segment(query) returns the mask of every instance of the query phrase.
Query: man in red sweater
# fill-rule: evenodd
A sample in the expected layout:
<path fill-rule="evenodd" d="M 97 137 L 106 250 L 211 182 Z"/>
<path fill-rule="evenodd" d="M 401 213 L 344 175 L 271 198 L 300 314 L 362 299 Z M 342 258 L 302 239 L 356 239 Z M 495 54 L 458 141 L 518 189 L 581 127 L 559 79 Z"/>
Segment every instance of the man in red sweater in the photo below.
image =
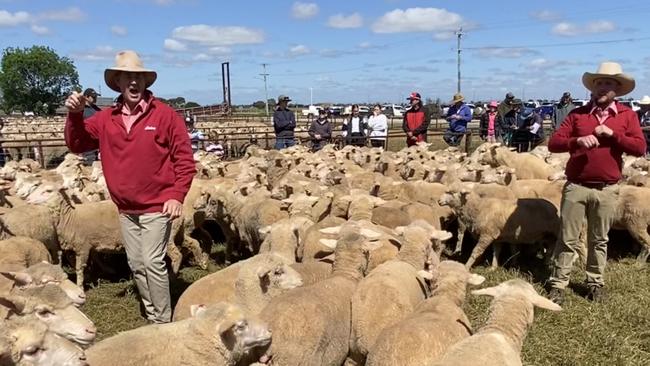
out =
<path fill-rule="evenodd" d="M 621 179 L 623 153 L 635 156 L 642 156 L 647 148 L 636 113 L 613 99 L 629 93 L 635 88 L 634 78 L 622 72 L 620 64 L 605 61 L 596 73 L 584 73 L 582 82 L 592 95 L 590 104 L 571 111 L 551 138 L 548 147 L 551 152 L 570 152 L 570 158 L 566 167 L 567 182 L 563 189 L 561 205 L 561 237 L 553 254 L 553 268 L 549 283 L 550 289 L 549 298 L 560 305 L 564 299 L 564 290 L 568 284 L 573 263 L 578 251 L 582 249 L 578 238 L 586 217 L 587 223 L 587 244 L 586 283 L 589 289 L 587 297 L 594 301 L 602 301 L 604 297 L 603 285 L 607 254 L 608 232 L 615 218 L 618 192 L 618 184 Z"/>
<path fill-rule="evenodd" d="M 65 128 L 65 140 L 71 152 L 78 153 L 99 148 L 103 171 L 110 194 L 120 213 L 120 222 L 127 258 L 140 294 L 147 319 L 151 322 L 162 323 L 171 321 L 171 306 L 168 275 L 164 259 L 168 242 L 170 238 L 171 221 L 182 215 L 182 203 L 191 185 L 196 170 L 188 135 L 182 118 L 170 107 L 155 99 L 148 89 L 156 79 L 157 75 L 154 71 L 145 69 L 138 55 L 132 51 L 122 51 L 116 55 L 116 66 L 105 70 L 105 82 L 113 90 L 121 94 L 115 106 L 98 112 L 84 121 L 83 117 L 84 97 L 76 92 L 69 96 L 65 102 L 68 112 Z"/>

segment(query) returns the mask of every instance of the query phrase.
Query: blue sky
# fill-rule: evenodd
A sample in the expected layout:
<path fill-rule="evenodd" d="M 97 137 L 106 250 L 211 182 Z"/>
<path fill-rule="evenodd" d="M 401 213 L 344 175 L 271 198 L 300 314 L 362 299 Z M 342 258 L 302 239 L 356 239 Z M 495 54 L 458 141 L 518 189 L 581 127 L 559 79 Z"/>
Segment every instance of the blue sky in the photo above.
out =
<path fill-rule="evenodd" d="M 312 87 L 314 102 L 402 102 L 410 91 L 417 90 L 426 98 L 449 100 L 456 89 L 456 39 L 453 32 L 462 25 L 467 33 L 462 42 L 462 89 L 467 99 L 500 99 L 508 90 L 524 98 L 557 98 L 567 89 L 576 97 L 587 96 L 580 81 L 583 71 L 595 71 L 601 60 L 621 61 L 624 71 L 636 77 L 637 87 L 631 96 L 638 98 L 650 92 L 650 31 L 650 3 L 639 1 L 491 1 L 343 0 L 313 1 L 101 0 L 0 0 L 0 48 L 46 45 L 73 60 L 78 69 L 82 86 L 100 88 L 104 96 L 115 95 L 103 83 L 103 70 L 113 63 L 115 52 L 132 48 L 143 56 L 145 66 L 158 71 L 158 79 L 152 88 L 154 94 L 166 97 L 182 96 L 202 104 L 221 103 L 221 62 L 230 61 L 233 104 L 243 104 L 264 99 L 264 84 L 260 76 L 263 63 L 267 63 L 269 98 L 285 93 L 300 103 L 309 103 Z"/>

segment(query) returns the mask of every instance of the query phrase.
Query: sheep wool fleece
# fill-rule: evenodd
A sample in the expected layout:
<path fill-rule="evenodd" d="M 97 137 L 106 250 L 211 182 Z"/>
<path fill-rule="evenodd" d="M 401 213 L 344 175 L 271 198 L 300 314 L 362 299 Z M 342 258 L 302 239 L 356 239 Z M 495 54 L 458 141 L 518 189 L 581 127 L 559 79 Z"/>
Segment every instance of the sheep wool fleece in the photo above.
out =
<path fill-rule="evenodd" d="M 120 218 L 121 228 L 128 262 L 133 274 L 143 304 L 147 319 L 157 323 L 167 323 L 171 321 L 171 302 L 167 269 L 164 261 L 171 230 L 171 220 L 161 213 L 131 214 L 121 213 Z"/>
<path fill-rule="evenodd" d="M 553 257 L 553 273 L 548 283 L 553 287 L 563 289 L 568 285 L 573 263 L 582 244 L 579 240 L 579 236 L 585 217 L 589 227 L 588 232 L 586 277 L 588 285 L 603 286 L 604 282 L 603 278 L 607 257 L 608 232 L 615 219 L 617 200 L 619 185 L 613 185 L 607 186 L 601 189 L 588 188 L 568 181 L 563 190 L 561 205 L 561 218 L 562 222 L 561 239 L 557 242 Z"/>

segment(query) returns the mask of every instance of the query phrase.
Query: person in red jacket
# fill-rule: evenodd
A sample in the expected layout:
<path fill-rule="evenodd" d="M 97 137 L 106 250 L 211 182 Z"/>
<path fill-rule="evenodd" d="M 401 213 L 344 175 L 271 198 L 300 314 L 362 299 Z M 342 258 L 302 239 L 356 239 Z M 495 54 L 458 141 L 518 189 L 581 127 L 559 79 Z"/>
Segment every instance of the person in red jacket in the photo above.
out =
<path fill-rule="evenodd" d="M 614 220 L 617 207 L 618 184 L 622 177 L 622 153 L 639 157 L 645 153 L 646 145 L 636 113 L 627 107 L 615 101 L 615 97 L 629 94 L 635 87 L 634 78 L 622 72 L 620 64 L 605 61 L 596 73 L 584 73 L 582 80 L 585 87 L 591 91 L 591 100 L 589 104 L 571 111 L 551 138 L 548 144 L 549 152 L 570 152 L 570 158 L 566 166 L 567 182 L 563 188 L 561 204 L 561 235 L 553 254 L 553 269 L 548 283 L 550 287 L 549 298 L 560 305 L 564 299 L 564 290 L 568 284 L 573 263 L 578 251 L 582 249 L 579 237 L 585 217 L 587 221 L 587 245 L 586 282 L 589 290 L 586 298 L 595 301 L 602 301 L 605 297 L 603 288 L 607 254 L 608 232 Z"/>
<path fill-rule="evenodd" d="M 105 82 L 113 90 L 121 94 L 115 106 L 98 112 L 84 121 L 83 116 L 84 96 L 74 91 L 65 102 L 68 112 L 65 128 L 65 141 L 71 152 L 78 153 L 99 148 L 104 175 L 111 198 L 118 208 L 123 239 L 129 265 L 133 273 L 148 321 L 156 323 L 171 322 L 171 303 L 167 271 L 164 259 L 171 229 L 171 221 L 182 214 L 182 203 L 190 187 L 196 171 L 189 138 L 183 119 L 170 107 L 156 99 L 148 88 L 156 81 L 157 73 L 144 68 L 138 55 L 131 50 L 117 53 L 115 66 L 104 71 Z"/>
<path fill-rule="evenodd" d="M 419 142 L 427 142 L 427 130 L 430 123 L 430 115 L 428 111 L 423 105 L 420 94 L 413 91 L 407 99 L 410 100 L 411 106 L 404 115 L 403 122 L 403 129 L 407 136 L 407 146 L 411 146 L 416 144 Z"/>

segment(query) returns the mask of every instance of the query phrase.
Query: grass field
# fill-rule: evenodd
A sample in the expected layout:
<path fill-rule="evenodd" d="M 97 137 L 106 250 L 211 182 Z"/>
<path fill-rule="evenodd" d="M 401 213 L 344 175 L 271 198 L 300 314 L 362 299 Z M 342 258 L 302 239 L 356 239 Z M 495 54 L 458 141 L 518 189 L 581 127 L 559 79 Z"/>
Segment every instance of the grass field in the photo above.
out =
<path fill-rule="evenodd" d="M 604 303 L 593 303 L 576 294 L 581 292 L 580 284 L 584 279 L 584 272 L 577 267 L 572 278 L 572 287 L 562 312 L 556 313 L 544 310 L 536 310 L 535 321 L 525 341 L 522 356 L 525 365 L 536 366 L 639 366 L 650 365 L 650 267 L 637 265 L 630 257 L 610 260 L 606 277 L 608 298 Z M 122 331 L 145 325 L 140 315 L 137 291 L 132 281 L 125 279 L 118 282 L 100 281 L 87 290 L 88 301 L 81 309 L 97 324 L 100 340 Z M 539 292 L 544 294 L 540 282 L 545 276 L 535 268 L 531 270 L 520 268 L 501 268 L 492 272 L 483 267 L 475 267 L 474 272 L 484 275 L 487 279 L 483 286 L 492 286 L 509 279 L 518 277 L 534 281 Z M 469 296 L 465 309 L 476 331 L 487 320 L 490 298 Z M 172 297 L 174 302 L 188 285 L 210 272 L 218 270 L 221 266 L 213 265 L 207 272 L 193 268 L 184 268 L 172 284 Z"/>

